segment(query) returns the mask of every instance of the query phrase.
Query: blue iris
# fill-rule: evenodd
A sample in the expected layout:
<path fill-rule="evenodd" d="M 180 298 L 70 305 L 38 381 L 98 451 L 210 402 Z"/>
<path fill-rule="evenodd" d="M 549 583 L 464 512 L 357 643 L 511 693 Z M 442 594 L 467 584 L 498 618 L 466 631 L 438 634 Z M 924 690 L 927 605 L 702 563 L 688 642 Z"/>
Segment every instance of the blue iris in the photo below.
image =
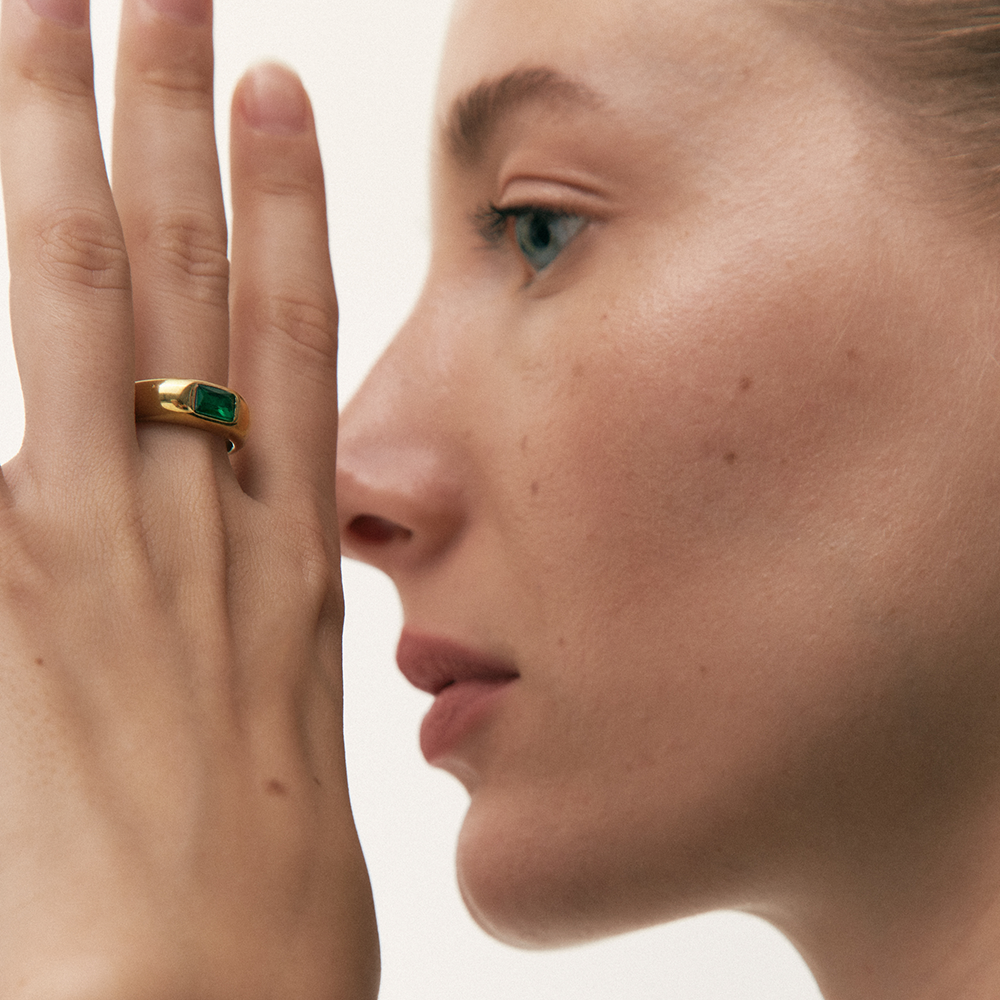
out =
<path fill-rule="evenodd" d="M 547 210 L 529 208 L 514 212 L 514 231 L 517 242 L 529 265 L 536 271 L 541 271 L 551 263 L 579 231 L 585 220 L 581 216 L 559 213 Z"/>

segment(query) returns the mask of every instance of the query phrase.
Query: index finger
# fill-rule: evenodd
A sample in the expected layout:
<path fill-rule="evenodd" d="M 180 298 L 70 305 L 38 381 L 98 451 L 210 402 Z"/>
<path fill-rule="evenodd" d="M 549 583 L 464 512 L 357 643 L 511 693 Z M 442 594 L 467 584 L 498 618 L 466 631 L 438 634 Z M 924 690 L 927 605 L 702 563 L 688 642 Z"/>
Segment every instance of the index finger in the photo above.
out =
<path fill-rule="evenodd" d="M 25 445 L 34 463 L 56 467 L 70 476 L 94 468 L 95 448 L 101 448 L 105 473 L 109 443 L 113 453 L 123 455 L 129 443 L 135 448 L 133 405 L 133 341 L 129 269 L 125 247 L 105 170 L 95 107 L 87 0 L 3 0 L 0 24 L 0 156 L 11 271 L 11 317 L 25 406 Z"/>

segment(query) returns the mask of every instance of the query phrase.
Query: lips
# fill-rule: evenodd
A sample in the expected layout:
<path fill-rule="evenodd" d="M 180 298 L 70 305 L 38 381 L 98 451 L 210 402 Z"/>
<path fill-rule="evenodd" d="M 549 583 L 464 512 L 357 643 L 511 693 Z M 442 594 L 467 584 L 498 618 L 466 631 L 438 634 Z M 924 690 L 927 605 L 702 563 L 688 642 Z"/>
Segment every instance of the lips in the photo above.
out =
<path fill-rule="evenodd" d="M 397 662 L 402 673 L 414 686 L 435 696 L 435 701 L 421 724 L 420 742 L 422 753 L 430 764 L 438 763 L 455 751 L 462 741 L 487 718 L 499 698 L 519 675 L 510 662 L 481 654 L 446 640 L 421 635 L 404 630 L 397 648 Z"/>

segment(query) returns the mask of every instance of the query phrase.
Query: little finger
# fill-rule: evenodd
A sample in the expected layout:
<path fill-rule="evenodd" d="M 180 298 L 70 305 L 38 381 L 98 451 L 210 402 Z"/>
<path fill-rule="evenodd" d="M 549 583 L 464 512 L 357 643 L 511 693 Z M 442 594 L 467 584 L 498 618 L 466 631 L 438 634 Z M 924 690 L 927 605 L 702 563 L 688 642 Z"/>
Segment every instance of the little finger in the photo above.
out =
<path fill-rule="evenodd" d="M 297 77 L 286 68 L 267 64 L 250 72 L 237 87 L 232 114 L 233 228 L 232 348 L 230 365 L 233 380 L 254 406 L 250 444 L 240 455 L 239 473 L 245 489 L 257 496 L 301 500 L 326 508 L 332 522 L 337 417 L 336 354 L 337 305 L 329 254 L 323 174 L 310 103 Z"/>

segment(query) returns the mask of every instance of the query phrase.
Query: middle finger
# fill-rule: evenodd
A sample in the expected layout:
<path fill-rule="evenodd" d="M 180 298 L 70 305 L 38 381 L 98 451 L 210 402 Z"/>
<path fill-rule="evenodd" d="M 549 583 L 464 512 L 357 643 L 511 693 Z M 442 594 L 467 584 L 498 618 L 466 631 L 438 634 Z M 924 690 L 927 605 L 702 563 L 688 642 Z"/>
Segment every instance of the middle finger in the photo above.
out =
<path fill-rule="evenodd" d="M 228 344 L 228 286 L 227 233 L 214 128 L 211 0 L 125 0 L 119 46 L 113 155 L 113 187 L 131 263 L 136 334 L 136 378 L 195 377 L 224 384 L 227 380 Z"/>

